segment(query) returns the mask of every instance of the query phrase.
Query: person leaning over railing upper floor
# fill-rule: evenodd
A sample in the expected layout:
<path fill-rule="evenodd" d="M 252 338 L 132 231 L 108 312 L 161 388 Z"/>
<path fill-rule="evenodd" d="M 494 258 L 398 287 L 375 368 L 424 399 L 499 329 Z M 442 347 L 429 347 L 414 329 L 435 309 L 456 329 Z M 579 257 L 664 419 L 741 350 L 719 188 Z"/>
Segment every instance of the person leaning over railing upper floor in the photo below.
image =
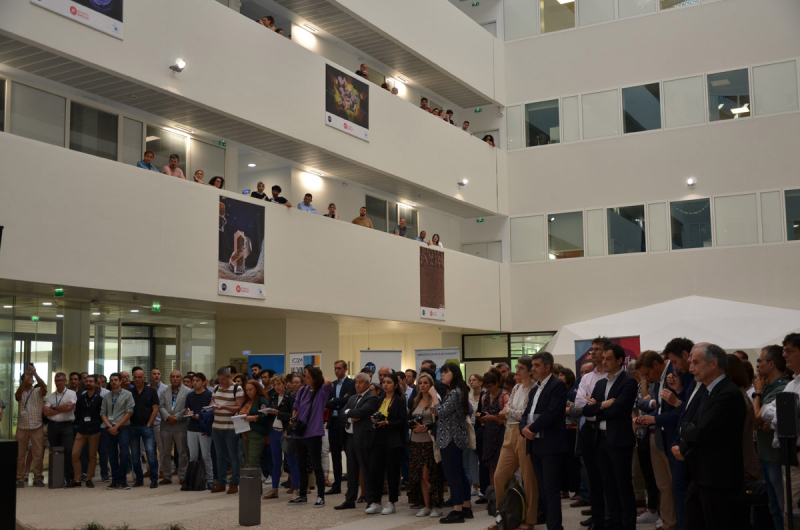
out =
<path fill-rule="evenodd" d="M 161 173 L 155 166 L 151 165 L 155 155 L 152 150 L 146 150 L 143 155 L 143 159 L 136 164 L 138 168 L 140 168 Z"/>
<path fill-rule="evenodd" d="M 223 178 L 219 176 L 215 176 L 210 180 L 208 185 L 212 187 L 214 187 L 218 189 L 224 189 L 225 183 L 224 178 Z"/>
<path fill-rule="evenodd" d="M 439 234 L 434 234 L 430 241 L 426 243 L 430 246 L 433 246 L 443 248 L 443 244 L 441 242 Z"/>
<path fill-rule="evenodd" d="M 263 182 L 257 182 L 257 191 L 253 191 L 250 193 L 250 197 L 255 198 L 261 200 L 267 200 L 267 196 L 265 192 L 265 186 Z"/>
<path fill-rule="evenodd" d="M 336 206 L 335 203 L 330 203 L 328 207 L 328 213 L 323 215 L 326 217 L 339 220 L 339 218 L 338 214 L 336 210 Z"/>
<path fill-rule="evenodd" d="M 178 154 L 170 154 L 168 165 L 162 168 L 162 173 L 175 177 L 179 178 L 184 179 L 186 178 L 182 171 L 178 166 L 179 164 L 180 158 Z"/>

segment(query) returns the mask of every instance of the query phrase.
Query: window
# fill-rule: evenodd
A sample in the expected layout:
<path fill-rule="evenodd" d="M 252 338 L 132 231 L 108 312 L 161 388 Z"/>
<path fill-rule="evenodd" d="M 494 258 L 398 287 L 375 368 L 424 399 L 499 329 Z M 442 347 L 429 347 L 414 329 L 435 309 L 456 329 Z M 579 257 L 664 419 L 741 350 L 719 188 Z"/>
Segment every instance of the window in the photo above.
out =
<path fill-rule="evenodd" d="M 670 208 L 672 243 L 672 250 L 712 247 L 710 199 L 693 200 L 670 202 Z"/>
<path fill-rule="evenodd" d="M 586 256 L 591 257 L 604 256 L 605 252 L 604 248 L 605 242 L 604 230 L 603 213 L 602 209 L 586 210 L 586 233 L 587 231 L 586 241 L 587 251 Z"/>
<path fill-rule="evenodd" d="M 559 142 L 560 135 L 559 130 L 559 112 L 558 99 L 553 100 L 528 104 L 525 105 L 526 133 L 526 146 L 534 146 L 550 144 Z"/>
<path fill-rule="evenodd" d="M 546 351 L 549 343 L 553 336 L 553 333 L 519 333 L 511 335 L 510 347 L 511 359 L 511 369 L 515 371 L 517 359 L 522 355 L 532 356 L 540 351 Z"/>
<path fill-rule="evenodd" d="M 787 241 L 796 241 L 800 240 L 800 189 L 794 190 L 785 190 L 785 203 L 787 230 Z"/>
<path fill-rule="evenodd" d="M 646 252 L 645 221 L 645 209 L 644 205 L 631 206 L 612 208 L 606 208 L 608 228 L 608 255 Z"/>
<path fill-rule="evenodd" d="M 523 147 L 522 130 L 522 107 L 519 105 L 506 108 L 507 144 L 507 150 L 519 149 Z"/>
<path fill-rule="evenodd" d="M 797 70 L 795 60 L 783 63 L 761 66 L 753 68 L 753 79 L 755 103 L 754 109 L 757 115 L 764 115 L 798 110 Z"/>
<path fill-rule="evenodd" d="M 757 198 L 755 193 L 742 195 L 718 197 L 714 198 L 715 233 L 718 247 L 752 244 L 758 244 Z"/>
<path fill-rule="evenodd" d="M 648 224 L 650 252 L 660 252 L 667 251 L 669 247 L 667 235 L 666 203 L 653 203 L 648 206 L 648 216 L 649 220 Z"/>
<path fill-rule="evenodd" d="M 577 0 L 579 4 L 579 17 L 581 26 L 585 26 L 614 20 L 615 16 L 615 9 L 614 0 Z"/>
<path fill-rule="evenodd" d="M 510 218 L 510 228 L 511 262 L 540 261 L 545 260 L 544 221 L 544 215 Z"/>
<path fill-rule="evenodd" d="M 623 127 L 624 133 L 629 133 L 660 129 L 661 123 L 660 88 L 659 82 L 645 85 L 622 89 L 623 121 Z"/>
<path fill-rule="evenodd" d="M 655 12 L 656 10 L 656 0 L 619 0 L 618 6 L 619 12 L 619 18 L 625 18 Z"/>
<path fill-rule="evenodd" d="M 70 149 L 111 160 L 118 160 L 118 116 L 71 101 L 70 118 Z"/>
<path fill-rule="evenodd" d="M 386 232 L 387 230 L 387 201 L 366 194 L 365 204 L 367 211 L 367 217 L 372 221 L 374 229 Z"/>
<path fill-rule="evenodd" d="M 733 71 L 707 75 L 709 106 L 709 121 L 716 121 L 741 118 L 750 116 L 750 94 L 747 68 Z"/>
<path fill-rule="evenodd" d="M 214 146 L 191 138 L 190 143 L 191 162 L 189 174 L 187 172 L 187 179 L 193 178 L 194 172 L 200 170 L 204 170 L 204 182 L 208 183 L 215 176 L 225 177 L 225 162 L 226 150 L 220 147 Z"/>
<path fill-rule="evenodd" d="M 588 139 L 599 138 L 619 135 L 619 110 L 618 91 L 616 89 L 608 91 L 584 95 L 582 96 L 583 122 L 583 138 Z"/>
<path fill-rule="evenodd" d="M 13 96 L 9 102 L 10 110 L 10 133 L 61 147 L 65 147 L 66 106 L 66 99 L 19 83 L 14 83 L 12 88 Z"/>
<path fill-rule="evenodd" d="M 537 27 L 537 18 L 538 1 L 526 0 L 505 0 L 503 4 L 504 20 L 504 32 L 505 40 L 513 40 L 533 36 L 538 34 Z"/>
<path fill-rule="evenodd" d="M 781 199 L 779 190 L 771 192 L 764 192 L 760 194 L 761 204 L 762 238 L 764 243 L 783 242 L 781 211 Z"/>
<path fill-rule="evenodd" d="M 143 124 L 141 122 L 127 118 L 123 118 L 122 145 L 122 155 L 121 162 L 130 165 L 136 165 L 143 157 L 142 141 L 143 139 Z"/>
<path fill-rule="evenodd" d="M 6 82 L 4 79 L 0 79 L 0 132 L 5 131 L 5 104 Z"/>
<path fill-rule="evenodd" d="M 562 99 L 563 115 L 563 120 L 562 141 L 567 142 L 577 141 L 580 139 L 579 108 L 578 96 L 567 97 Z"/>
<path fill-rule="evenodd" d="M 665 128 L 686 126 L 705 123 L 704 111 L 703 76 L 697 76 L 688 78 L 669 81 L 664 81 Z"/>
<path fill-rule="evenodd" d="M 541 26 L 541 34 L 573 28 L 575 27 L 575 2 L 572 0 L 562 3 L 562 0 L 540 0 Z"/>
<path fill-rule="evenodd" d="M 155 155 L 152 163 L 158 170 L 168 165 L 170 154 L 177 154 L 180 158 L 178 167 L 186 174 L 187 137 L 156 127 L 147 125 L 146 149 L 154 151 Z"/>
<path fill-rule="evenodd" d="M 699 4 L 702 0 L 660 0 L 660 10 L 663 10 Z"/>
<path fill-rule="evenodd" d="M 547 216 L 548 232 L 548 256 L 550 260 L 583 257 L 583 212 L 569 212 L 571 213 L 551 214 Z"/>

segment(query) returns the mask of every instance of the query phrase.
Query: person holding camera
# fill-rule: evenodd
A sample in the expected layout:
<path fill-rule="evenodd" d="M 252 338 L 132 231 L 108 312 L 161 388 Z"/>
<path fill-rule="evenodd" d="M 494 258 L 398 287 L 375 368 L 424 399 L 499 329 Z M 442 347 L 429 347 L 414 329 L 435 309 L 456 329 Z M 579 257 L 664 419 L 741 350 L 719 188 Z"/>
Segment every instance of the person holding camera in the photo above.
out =
<path fill-rule="evenodd" d="M 298 391 L 288 429 L 296 446 L 299 470 L 299 490 L 296 497 L 287 503 L 291 505 L 307 505 L 308 477 L 307 472 L 309 460 L 313 469 L 318 487 L 318 497 L 314 505 L 315 509 L 325 506 L 323 485 L 325 481 L 321 458 L 322 446 L 322 438 L 325 433 L 323 418 L 324 408 L 334 390 L 331 381 L 323 377 L 322 371 L 317 367 L 309 364 L 304 367 L 305 377 L 305 386 Z"/>
<path fill-rule="evenodd" d="M 410 474 L 408 492 L 409 505 L 421 507 L 416 517 L 442 517 L 443 497 L 443 480 L 441 468 L 435 458 L 434 452 L 432 430 L 435 425 L 431 408 L 439 402 L 438 396 L 433 397 L 429 391 L 434 387 L 434 381 L 430 374 L 422 372 L 417 383 L 418 392 L 413 402 L 408 422 L 408 426 L 412 431 L 409 447 Z"/>
<path fill-rule="evenodd" d="M 394 373 L 389 373 L 383 377 L 381 383 L 385 396 L 377 411 L 372 417 L 373 427 L 376 431 L 370 456 L 370 485 L 372 489 L 372 504 L 365 510 L 365 514 L 375 514 L 380 512 L 383 516 L 395 513 L 395 504 L 398 500 L 402 459 L 405 447 L 405 430 L 407 426 L 407 406 L 404 393 L 400 385 L 398 376 Z M 384 473 L 387 477 L 389 494 L 389 500 L 382 510 L 380 505 L 383 491 L 383 481 Z"/>

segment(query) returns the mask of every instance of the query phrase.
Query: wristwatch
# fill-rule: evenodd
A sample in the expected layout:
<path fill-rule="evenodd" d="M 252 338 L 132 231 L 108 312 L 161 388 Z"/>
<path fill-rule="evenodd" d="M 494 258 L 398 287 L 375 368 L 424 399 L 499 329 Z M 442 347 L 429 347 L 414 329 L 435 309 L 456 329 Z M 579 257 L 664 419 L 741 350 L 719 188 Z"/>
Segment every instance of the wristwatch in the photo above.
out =
<path fill-rule="evenodd" d="M 753 395 L 753 399 L 755 399 L 757 397 L 762 397 L 762 394 L 760 393 L 754 393 Z"/>

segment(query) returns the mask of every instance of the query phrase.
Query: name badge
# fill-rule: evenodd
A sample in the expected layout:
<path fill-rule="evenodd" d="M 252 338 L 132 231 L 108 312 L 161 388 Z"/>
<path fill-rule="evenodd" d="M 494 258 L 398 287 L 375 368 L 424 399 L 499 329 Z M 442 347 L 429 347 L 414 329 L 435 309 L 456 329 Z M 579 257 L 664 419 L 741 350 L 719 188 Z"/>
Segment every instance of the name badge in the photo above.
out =
<path fill-rule="evenodd" d="M 91 421 L 91 417 L 84 417 L 84 422 L 89 422 Z"/>

